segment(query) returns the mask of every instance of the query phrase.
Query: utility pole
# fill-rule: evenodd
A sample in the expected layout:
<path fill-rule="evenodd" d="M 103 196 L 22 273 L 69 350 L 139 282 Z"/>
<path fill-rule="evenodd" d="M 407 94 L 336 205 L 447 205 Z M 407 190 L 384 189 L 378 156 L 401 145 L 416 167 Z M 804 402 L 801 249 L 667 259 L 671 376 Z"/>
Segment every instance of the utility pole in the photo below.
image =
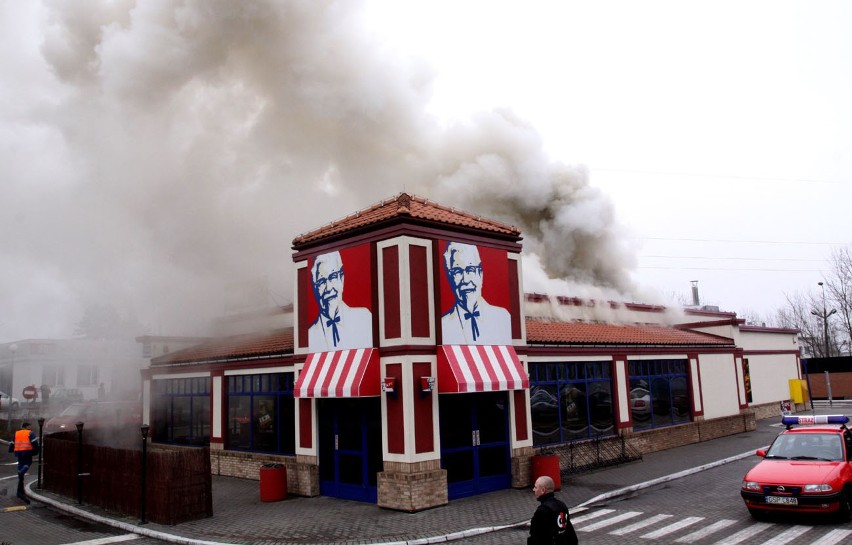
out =
<path fill-rule="evenodd" d="M 812 310 L 811 314 L 822 318 L 824 329 L 824 353 L 823 357 L 830 357 L 830 346 L 828 332 L 828 318 L 836 312 L 836 309 L 833 309 L 829 312 L 827 312 L 824 286 L 824 282 L 818 282 L 818 284 L 822 289 L 823 308 L 821 315 L 817 310 Z"/>

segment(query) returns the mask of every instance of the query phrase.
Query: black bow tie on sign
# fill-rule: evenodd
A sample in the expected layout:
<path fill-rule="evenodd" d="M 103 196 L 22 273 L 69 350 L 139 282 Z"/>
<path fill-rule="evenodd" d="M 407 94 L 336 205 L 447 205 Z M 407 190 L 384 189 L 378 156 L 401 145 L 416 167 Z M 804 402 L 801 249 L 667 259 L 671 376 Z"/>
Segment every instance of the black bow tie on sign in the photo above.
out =
<path fill-rule="evenodd" d="M 337 325 L 340 321 L 340 316 L 338 315 L 331 319 L 326 320 L 326 326 L 332 328 L 333 345 L 336 347 L 340 339 L 338 325 Z"/>
<path fill-rule="evenodd" d="M 469 312 L 464 313 L 464 318 L 467 320 L 471 320 L 471 328 L 474 342 L 479 335 L 479 330 L 476 319 L 480 316 L 480 312 L 476 309 L 473 313 Z"/>

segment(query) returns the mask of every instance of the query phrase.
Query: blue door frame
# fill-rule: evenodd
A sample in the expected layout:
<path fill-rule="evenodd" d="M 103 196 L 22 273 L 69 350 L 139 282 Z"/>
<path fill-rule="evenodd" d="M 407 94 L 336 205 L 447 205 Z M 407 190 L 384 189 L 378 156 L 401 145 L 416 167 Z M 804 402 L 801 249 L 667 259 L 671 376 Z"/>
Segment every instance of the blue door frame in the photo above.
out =
<path fill-rule="evenodd" d="M 455 499 L 507 488 L 511 485 L 511 471 L 508 426 L 508 397 L 506 392 L 489 392 L 473 394 L 442 394 L 439 404 L 441 439 L 441 465 L 447 472 L 449 499 Z"/>
<path fill-rule="evenodd" d="M 371 503 L 377 503 L 377 475 L 382 469 L 381 432 L 381 410 L 379 397 L 364 398 L 322 399 L 318 401 L 320 495 Z"/>

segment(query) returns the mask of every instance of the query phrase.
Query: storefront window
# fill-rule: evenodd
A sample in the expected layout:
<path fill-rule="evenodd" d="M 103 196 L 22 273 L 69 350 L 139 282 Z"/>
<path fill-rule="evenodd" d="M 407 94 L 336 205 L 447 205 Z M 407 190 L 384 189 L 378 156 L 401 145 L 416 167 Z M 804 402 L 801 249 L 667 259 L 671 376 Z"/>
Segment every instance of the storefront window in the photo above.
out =
<path fill-rule="evenodd" d="M 229 376 L 227 384 L 228 430 L 226 439 L 227 449 L 244 450 L 286 454 L 295 454 L 295 420 L 292 373 L 278 373 L 274 374 Z"/>
<path fill-rule="evenodd" d="M 631 414 L 635 430 L 666 426 L 690 421 L 691 417 L 686 360 L 651 360 L 629 362 Z"/>
<path fill-rule="evenodd" d="M 533 363 L 529 364 L 531 413 L 533 432 L 533 442 L 535 446 L 562 443 L 573 440 L 613 434 L 614 422 L 612 403 L 610 362 L 567 362 L 562 363 Z"/>
<path fill-rule="evenodd" d="M 166 379 L 153 381 L 152 419 L 153 441 L 163 443 L 193 445 L 208 445 L 210 437 L 210 377 L 200 377 L 198 378 Z"/>

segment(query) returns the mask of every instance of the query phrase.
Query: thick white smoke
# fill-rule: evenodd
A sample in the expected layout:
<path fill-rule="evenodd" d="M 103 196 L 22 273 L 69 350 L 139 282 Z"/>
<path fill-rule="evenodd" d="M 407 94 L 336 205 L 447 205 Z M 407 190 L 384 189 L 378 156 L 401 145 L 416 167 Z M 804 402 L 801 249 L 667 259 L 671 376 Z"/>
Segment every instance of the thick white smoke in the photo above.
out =
<path fill-rule="evenodd" d="M 350 1 L 91 1 L 85 2 L 8 2 L 0 4 L 0 67 L 5 75 L 0 87 L 0 177 L 4 199 L 0 217 L 0 302 L 0 340 L 68 335 L 88 304 L 109 303 L 148 324 L 152 333 L 185 334 L 203 332 L 209 318 L 222 312 L 224 286 L 236 281 L 268 277 L 274 301 L 284 304 L 292 298 L 291 241 L 295 236 L 403 190 L 519 226 L 525 235 L 528 291 L 548 291 L 549 278 L 562 278 L 573 296 L 615 297 L 633 293 L 627 273 L 634 263 L 607 198 L 591 186 L 583 169 L 550 162 L 534 129 L 508 112 L 490 112 L 445 128 L 426 114 L 434 74 L 429 66 L 396 55 L 365 30 L 361 4 Z"/>

